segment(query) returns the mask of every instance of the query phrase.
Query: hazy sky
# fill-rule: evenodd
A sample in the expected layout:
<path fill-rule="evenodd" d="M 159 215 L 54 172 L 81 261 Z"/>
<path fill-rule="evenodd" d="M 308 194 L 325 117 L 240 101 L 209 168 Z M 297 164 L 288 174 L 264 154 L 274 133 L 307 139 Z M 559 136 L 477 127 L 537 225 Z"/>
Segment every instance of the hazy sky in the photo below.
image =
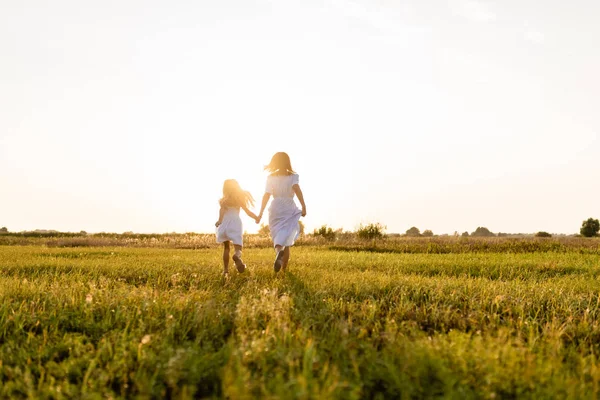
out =
<path fill-rule="evenodd" d="M 287 151 L 300 178 L 309 210 L 305 222 L 309 230 L 322 224 L 353 230 L 360 222 L 382 222 L 390 232 L 403 232 L 412 226 L 449 234 L 485 226 L 494 232 L 577 232 L 584 218 L 600 218 L 600 4 L 597 0 L 407 1 L 384 0 L 212 1 L 14 1 L 0 0 L 0 225 L 12 230 L 51 229 L 70 231 L 213 232 L 223 180 L 234 177 L 259 200 L 265 185 L 263 167 L 275 151 Z M 247 231 L 256 231 L 254 221 L 243 219 Z"/>

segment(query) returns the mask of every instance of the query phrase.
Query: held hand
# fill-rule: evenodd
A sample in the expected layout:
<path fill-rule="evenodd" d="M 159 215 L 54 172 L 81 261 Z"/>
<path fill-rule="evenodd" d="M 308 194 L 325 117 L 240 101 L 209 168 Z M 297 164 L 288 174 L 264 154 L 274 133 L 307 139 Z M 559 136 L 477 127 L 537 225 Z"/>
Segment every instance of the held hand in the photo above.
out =
<path fill-rule="evenodd" d="M 261 219 L 261 216 L 257 216 L 255 219 L 256 224 L 259 224 Z"/>

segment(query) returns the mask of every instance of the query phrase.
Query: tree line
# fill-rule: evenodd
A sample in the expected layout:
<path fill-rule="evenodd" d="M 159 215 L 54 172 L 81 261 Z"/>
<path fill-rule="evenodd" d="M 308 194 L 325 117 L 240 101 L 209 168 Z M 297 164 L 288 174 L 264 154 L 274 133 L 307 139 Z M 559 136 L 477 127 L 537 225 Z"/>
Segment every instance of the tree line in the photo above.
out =
<path fill-rule="evenodd" d="M 368 224 L 360 224 L 356 231 L 352 232 L 362 239 L 375 239 L 384 237 L 387 227 L 380 223 L 370 223 Z M 6 226 L 0 229 L 0 234 L 14 234 L 26 236 L 39 236 L 46 237 L 71 235 L 73 236 L 88 235 L 85 231 L 77 233 L 50 231 L 42 231 L 10 232 Z M 589 218 L 582 222 L 579 234 L 584 237 L 597 237 L 600 231 L 600 223 L 599 219 Z M 493 233 L 486 227 L 477 227 L 474 231 L 470 233 L 466 231 L 459 235 L 456 231 L 453 236 L 472 237 L 499 237 L 510 236 L 510 234 L 502 233 Z M 339 235 L 345 232 L 341 229 L 334 229 L 326 225 L 323 225 L 313 231 L 311 235 L 323 237 L 330 240 L 334 239 Z M 410 237 L 432 237 L 436 235 L 428 228 L 422 232 L 416 227 L 413 226 L 407 230 L 404 235 Z M 258 234 L 268 236 L 269 232 L 268 225 L 261 225 Z M 544 231 L 540 231 L 535 234 L 536 237 L 552 237 L 550 233 Z M 304 226 L 300 221 L 300 233 L 305 234 Z M 135 235 L 132 231 L 124 234 Z"/>

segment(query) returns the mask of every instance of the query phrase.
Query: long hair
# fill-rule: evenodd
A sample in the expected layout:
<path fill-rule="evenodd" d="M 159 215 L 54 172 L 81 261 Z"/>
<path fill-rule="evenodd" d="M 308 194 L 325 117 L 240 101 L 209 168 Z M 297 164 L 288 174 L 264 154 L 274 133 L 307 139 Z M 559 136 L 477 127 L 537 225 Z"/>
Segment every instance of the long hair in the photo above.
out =
<path fill-rule="evenodd" d="M 264 167 L 265 170 L 273 174 L 290 175 L 296 173 L 292 168 L 290 159 L 287 153 L 283 152 L 276 152 L 273 156 L 269 164 Z"/>
<path fill-rule="evenodd" d="M 232 179 L 228 179 L 224 181 L 223 190 L 223 196 L 219 202 L 221 206 L 228 206 L 239 207 L 243 206 L 248 207 L 253 207 L 255 201 L 252 195 L 248 191 L 244 191 L 236 180 Z"/>

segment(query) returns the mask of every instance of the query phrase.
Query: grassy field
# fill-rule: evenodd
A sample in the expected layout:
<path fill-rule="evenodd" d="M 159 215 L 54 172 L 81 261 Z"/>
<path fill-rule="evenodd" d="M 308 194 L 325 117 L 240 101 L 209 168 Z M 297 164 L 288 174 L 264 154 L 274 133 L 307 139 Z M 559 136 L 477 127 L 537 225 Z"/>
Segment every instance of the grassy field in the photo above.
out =
<path fill-rule="evenodd" d="M 598 398 L 600 394 L 600 242 L 596 240 L 465 241 L 433 239 L 304 246 L 294 248 L 289 273 L 275 277 L 272 271 L 273 250 L 269 248 L 248 248 L 244 255 L 251 272 L 233 275 L 225 283 L 221 278 L 220 252 L 216 247 L 187 249 L 115 246 L 107 247 L 60 247 L 47 244 L 0 246 L 0 396 L 4 398 L 282 398 L 462 398 Z"/>

